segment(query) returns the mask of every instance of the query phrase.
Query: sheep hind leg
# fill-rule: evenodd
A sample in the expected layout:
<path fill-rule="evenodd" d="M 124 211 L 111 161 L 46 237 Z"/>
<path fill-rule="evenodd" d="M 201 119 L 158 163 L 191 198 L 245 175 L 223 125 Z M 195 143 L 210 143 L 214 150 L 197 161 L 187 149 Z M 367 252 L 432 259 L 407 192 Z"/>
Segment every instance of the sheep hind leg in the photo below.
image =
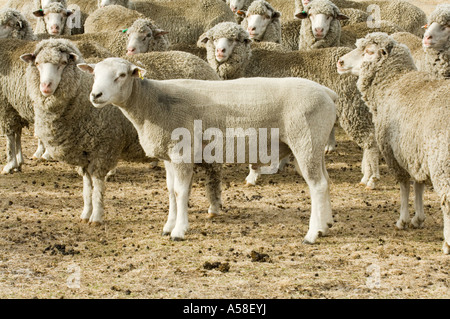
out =
<path fill-rule="evenodd" d="M 425 218 L 423 203 L 423 194 L 425 185 L 424 183 L 414 182 L 415 200 L 415 215 L 412 219 L 411 221 L 411 225 L 415 228 L 422 228 Z"/>
<path fill-rule="evenodd" d="M 211 164 L 206 167 L 206 192 L 210 205 L 208 211 L 208 218 L 213 218 L 219 213 L 222 206 L 221 195 L 221 165 Z"/>
<path fill-rule="evenodd" d="M 24 162 L 24 160 L 22 150 L 21 137 L 21 133 L 22 129 L 20 127 L 20 132 L 15 134 L 15 143 L 16 155 L 16 159 L 18 166 L 15 170 L 16 171 L 21 171 L 21 168 Z"/>
<path fill-rule="evenodd" d="M 335 126 L 333 126 L 332 130 L 329 136 L 327 143 L 325 147 L 325 153 L 328 154 L 332 152 L 336 149 L 337 145 L 337 143 L 335 137 Z"/>
<path fill-rule="evenodd" d="M 379 164 L 379 154 L 378 146 L 376 145 L 366 150 L 365 149 L 366 159 L 366 164 L 368 167 L 368 173 L 370 177 L 367 183 L 366 189 L 372 190 L 376 188 L 376 183 L 379 179 L 380 181 Z"/>
<path fill-rule="evenodd" d="M 166 236 L 170 235 L 175 226 L 177 215 L 177 205 L 174 188 L 174 174 L 173 170 L 172 163 L 165 161 L 164 164 L 166 171 L 166 184 L 168 189 L 169 197 L 169 210 L 168 219 L 163 228 L 162 236 Z"/>
<path fill-rule="evenodd" d="M 301 155 L 297 155 L 295 163 L 299 174 L 303 176 L 309 187 L 311 199 L 311 213 L 309 225 L 309 229 L 304 239 L 303 243 L 308 244 L 313 244 L 319 236 L 326 236 L 333 223 L 329 186 L 329 180 L 325 165 L 324 156 L 322 153 L 322 157 L 319 161 L 321 166 L 317 168 L 317 161 L 312 160 L 308 163 L 302 163 Z"/>
<path fill-rule="evenodd" d="M 32 157 L 34 159 L 41 159 L 46 150 L 45 151 L 45 147 L 43 143 L 39 138 L 38 141 L 38 146 L 35 152 Z"/>
<path fill-rule="evenodd" d="M 91 176 L 84 168 L 83 170 L 83 196 L 84 204 L 83 211 L 80 218 L 81 218 L 81 222 L 88 223 L 92 214 L 93 209 L 92 200 L 92 190 L 93 192 L 92 180 Z"/>
<path fill-rule="evenodd" d="M 444 240 L 442 249 L 443 249 L 444 254 L 450 254 L 450 203 L 448 197 L 444 195 L 444 196 L 441 203 L 441 208 L 443 212 L 444 226 Z"/>
<path fill-rule="evenodd" d="M 401 198 L 400 215 L 398 222 L 397 220 L 396 227 L 399 229 L 405 229 L 409 226 L 410 222 L 410 218 L 408 208 L 409 195 L 410 191 L 410 186 L 409 179 L 404 180 L 400 181 L 400 200 Z"/>
<path fill-rule="evenodd" d="M 93 175 L 92 178 L 92 214 L 89 220 L 90 225 L 94 226 L 98 226 L 103 224 L 104 203 L 105 183 L 105 176 L 97 176 Z"/>
<path fill-rule="evenodd" d="M 7 163 L 3 168 L 2 172 L 0 173 L 3 175 L 11 173 L 18 167 L 16 152 L 16 144 L 15 139 L 16 141 L 15 133 L 11 134 L 7 134 L 7 141 L 6 145 L 7 155 Z"/>
<path fill-rule="evenodd" d="M 246 186 L 255 186 L 257 182 L 257 181 L 261 175 L 261 169 L 259 165 L 254 164 L 250 164 L 249 167 L 249 173 L 247 177 L 246 178 Z"/>

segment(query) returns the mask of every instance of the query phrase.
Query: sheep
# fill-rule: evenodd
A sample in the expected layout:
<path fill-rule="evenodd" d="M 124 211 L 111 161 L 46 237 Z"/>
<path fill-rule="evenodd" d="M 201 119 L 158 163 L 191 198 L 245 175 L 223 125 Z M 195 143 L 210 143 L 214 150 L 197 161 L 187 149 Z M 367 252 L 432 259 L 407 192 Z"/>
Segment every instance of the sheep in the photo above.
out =
<path fill-rule="evenodd" d="M 261 0 L 252 2 L 245 14 L 245 17 L 241 23 L 244 29 L 248 31 L 252 40 L 255 41 L 263 41 L 281 43 L 281 23 L 280 18 L 281 14 L 272 7 L 267 1 Z"/>
<path fill-rule="evenodd" d="M 245 12 L 246 12 L 251 3 L 256 0 L 226 0 L 226 3 L 230 8 L 235 15 L 236 23 L 240 24 L 244 18 L 244 16 L 238 11 Z"/>
<path fill-rule="evenodd" d="M 356 77 L 348 76 L 344 78 L 339 77 L 334 67 L 340 56 L 351 50 L 345 47 L 317 49 L 308 51 L 276 52 L 262 48 L 251 49 L 248 33 L 240 26 L 234 23 L 222 23 L 209 30 L 199 38 L 198 45 L 207 49 L 207 61 L 219 75 L 221 79 L 234 79 L 244 77 L 303 77 L 315 81 L 332 89 L 338 94 L 339 98 L 336 102 L 339 123 L 344 130 L 363 150 L 363 157 L 362 164 L 363 176 L 361 183 L 371 189 L 375 188 L 376 182 L 380 177 L 379 172 L 379 154 L 374 135 L 374 128 L 369 110 L 362 100 L 356 85 Z M 251 172 L 247 179 L 247 183 L 254 184 L 258 176 L 258 172 Z M 332 134 L 326 150 L 328 150 L 336 145 Z M 216 43 L 225 46 L 216 48 Z"/>
<path fill-rule="evenodd" d="M 120 6 L 108 6 L 101 8 L 90 14 L 85 24 L 85 32 L 98 32 L 98 30 L 109 31 L 114 31 L 127 28 L 133 22 L 139 18 L 151 18 L 159 27 L 168 32 L 169 41 L 173 44 L 178 43 L 191 44 L 195 44 L 199 36 L 205 31 L 219 22 L 228 21 L 235 21 L 233 13 L 223 0 L 187 0 L 167 1 L 147 0 L 149 1 L 134 2 L 134 11 Z M 135 16 L 131 19 L 124 19 L 124 15 L 131 15 L 127 10 L 134 12 Z"/>
<path fill-rule="evenodd" d="M 341 30 L 341 36 L 340 40 L 341 46 L 345 46 L 354 49 L 355 47 L 356 40 L 363 37 L 369 33 L 378 32 L 382 32 L 386 33 L 391 34 L 398 32 L 405 32 L 402 28 L 390 21 L 386 20 L 381 20 L 375 25 L 368 25 L 367 22 L 362 22 L 349 25 L 343 26 Z"/>
<path fill-rule="evenodd" d="M 101 8 L 111 5 L 119 5 L 125 7 L 125 8 L 134 9 L 134 4 L 132 1 L 128 0 L 98 0 L 98 7 Z"/>
<path fill-rule="evenodd" d="M 381 20 L 386 20 L 391 22 L 403 30 L 414 34 L 422 38 L 424 32 L 421 26 L 425 25 L 427 20 L 426 15 L 421 9 L 407 1 L 399 0 L 382 0 L 360 1 L 362 2 L 343 0 L 330 0 L 341 9 L 346 8 L 352 8 L 368 12 L 374 18 L 378 18 Z M 310 3 L 317 0 L 295 0 L 298 13 L 301 11 L 304 5 L 300 2 L 306 2 Z"/>
<path fill-rule="evenodd" d="M 395 41 L 385 33 L 372 33 L 358 40 L 356 49 L 340 58 L 337 64 L 337 68 L 340 74 L 351 73 L 358 76 L 357 86 L 373 115 L 376 137 L 382 154 L 400 186 L 401 205 L 400 210 L 400 217 L 396 225 L 400 229 L 404 229 L 410 224 L 415 227 L 422 227 L 425 217 L 423 209 L 423 194 L 425 182 L 430 179 L 434 189 L 440 198 L 444 221 L 444 235 L 443 252 L 450 255 L 450 129 L 448 123 L 450 116 L 449 102 L 450 98 L 450 82 L 442 79 L 436 79 L 426 73 L 417 70 L 410 51 L 406 46 Z M 414 179 L 415 203 L 415 217 L 411 220 L 408 211 L 408 201 L 410 185 L 410 179 Z"/>
<path fill-rule="evenodd" d="M 337 97 L 334 92 L 312 81 L 297 78 L 271 79 L 264 78 L 223 81 L 178 80 L 162 81 L 139 79 L 146 71 L 121 58 L 109 58 L 95 65 L 83 64 L 78 65 L 83 71 L 96 75 L 90 96 L 91 103 L 98 109 L 109 103 L 119 107 L 130 120 L 137 129 L 141 143 L 148 156 L 160 158 L 165 161 L 167 183 L 169 191 L 169 218 L 163 229 L 163 234 L 169 234 L 173 240 L 184 239 L 188 224 L 187 210 L 194 162 L 213 165 L 221 162 L 220 155 L 211 161 L 210 156 L 198 158 L 198 145 L 194 152 L 194 161 L 190 155 L 191 145 L 184 143 L 182 155 L 175 140 L 183 134 L 183 139 L 193 135 L 195 129 L 194 140 L 198 139 L 203 127 L 209 127 L 216 133 L 217 144 L 214 148 L 215 156 L 222 150 L 218 130 L 224 132 L 228 127 L 227 136 L 231 128 L 251 129 L 278 128 L 279 134 L 273 133 L 267 145 L 273 149 L 280 142 L 278 149 L 281 156 L 292 151 L 296 158 L 298 167 L 311 190 L 312 209 L 309 229 L 303 243 L 314 243 L 319 235 L 325 235 L 333 222 L 329 189 L 329 180 L 325 166 L 323 149 L 335 120 L 335 110 L 334 101 Z M 245 87 L 246 95 L 233 95 L 228 93 L 240 90 Z M 227 161 L 236 162 L 236 154 L 229 153 Z M 113 82 L 117 74 L 125 74 L 124 78 L 119 81 Z M 203 146 L 212 152 L 211 145 Z M 203 121 L 199 129 L 197 120 Z M 299 94 L 304 99 L 298 100 Z"/>
<path fill-rule="evenodd" d="M 153 159 L 147 157 L 139 143 L 137 132 L 120 110 L 113 106 L 108 106 L 100 110 L 93 108 L 88 100 L 93 78 L 82 72 L 76 67 L 76 63 L 84 61 L 80 52 L 74 44 L 66 39 L 49 39 L 37 43 L 34 53 L 22 54 L 21 59 L 27 63 L 26 78 L 28 93 L 32 101 L 35 112 L 35 124 L 36 134 L 41 137 L 50 154 L 53 158 L 81 168 L 83 175 L 83 190 L 84 206 L 81 220 L 96 225 L 103 224 L 103 211 L 104 181 L 107 173 L 115 167 L 119 159 L 130 161 L 148 162 Z M 159 75 L 153 70 L 153 75 L 162 78 L 173 76 L 198 76 L 199 78 L 218 79 L 215 74 L 198 71 L 186 72 L 180 58 L 181 52 L 173 53 L 179 64 L 174 63 L 168 68 L 160 64 L 175 59 L 164 52 L 155 52 L 146 55 L 157 55 L 152 58 L 145 59 L 145 55 L 129 57 L 136 63 L 143 61 L 153 61 L 145 65 L 159 71 Z M 193 57 L 183 62 L 199 69 L 210 67 L 202 60 L 203 64 L 196 62 L 200 59 Z"/>
<path fill-rule="evenodd" d="M 36 38 L 34 34 L 30 23 L 20 11 L 9 8 L 0 10 L 0 38 L 12 38 L 24 40 L 35 40 Z"/>
<path fill-rule="evenodd" d="M 348 17 L 344 15 L 339 11 L 338 7 L 328 0 L 314 0 L 305 7 L 305 10 L 297 14 L 296 17 L 303 20 L 301 26 L 299 40 L 299 50 L 308 50 L 327 47 L 340 46 L 341 27 L 340 20 L 348 19 Z"/>
<path fill-rule="evenodd" d="M 71 35 L 72 33 L 71 27 L 66 23 L 69 16 L 73 14 L 73 12 L 67 9 L 67 7 L 62 4 L 58 2 L 53 2 L 48 5 L 42 9 L 37 10 L 32 13 L 39 18 L 42 23 L 38 22 L 35 30 L 35 34 L 47 33 L 54 36 L 65 35 Z"/>
<path fill-rule="evenodd" d="M 137 19 L 126 31 L 128 37 L 127 46 L 127 54 L 131 55 L 135 54 L 148 52 L 155 51 L 165 51 L 169 49 L 170 43 L 167 37 L 167 32 L 159 28 L 152 20 L 148 19 Z"/>

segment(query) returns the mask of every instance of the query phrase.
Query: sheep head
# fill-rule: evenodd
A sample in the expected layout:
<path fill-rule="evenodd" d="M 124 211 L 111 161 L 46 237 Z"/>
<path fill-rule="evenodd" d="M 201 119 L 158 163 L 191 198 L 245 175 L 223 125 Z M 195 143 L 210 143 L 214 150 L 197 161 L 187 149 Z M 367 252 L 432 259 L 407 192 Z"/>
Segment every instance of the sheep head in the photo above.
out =
<path fill-rule="evenodd" d="M 444 51 L 450 49 L 450 4 L 441 4 L 436 7 L 435 11 L 433 11 L 429 18 L 429 23 L 425 26 L 426 30 L 422 42 L 424 49 L 434 49 L 438 51 Z"/>
<path fill-rule="evenodd" d="M 65 6 L 58 2 L 54 2 L 42 9 L 33 12 L 34 16 L 43 18 L 45 24 L 46 30 L 48 34 L 57 36 L 62 34 L 66 26 L 67 18 L 74 13 L 70 10 L 68 10 Z"/>
<path fill-rule="evenodd" d="M 24 16 L 18 11 L 10 8 L 0 10 L 0 38 L 12 38 L 28 40 L 33 40 L 34 38 L 33 31 L 30 25 Z"/>
<path fill-rule="evenodd" d="M 247 32 L 249 33 L 251 40 L 260 40 L 263 38 L 267 28 L 274 20 L 279 20 L 281 13 L 275 10 L 267 1 L 261 0 L 256 1 L 252 2 L 245 14 L 245 19 L 243 25 L 247 27 Z"/>
<path fill-rule="evenodd" d="M 126 33 L 128 37 L 127 44 L 127 55 L 131 55 L 153 51 L 155 50 L 155 41 L 162 40 L 166 42 L 168 47 L 168 41 L 167 37 L 164 37 L 168 32 L 163 30 L 156 27 L 153 21 L 149 19 L 137 19 L 130 28 L 121 31 Z M 163 37 L 165 39 L 160 39 Z"/>

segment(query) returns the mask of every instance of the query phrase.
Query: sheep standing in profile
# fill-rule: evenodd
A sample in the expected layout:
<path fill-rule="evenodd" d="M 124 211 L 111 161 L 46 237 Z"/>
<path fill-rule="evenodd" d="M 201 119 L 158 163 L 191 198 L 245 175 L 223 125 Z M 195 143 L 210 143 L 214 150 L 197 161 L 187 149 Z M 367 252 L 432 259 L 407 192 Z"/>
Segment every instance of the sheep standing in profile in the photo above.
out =
<path fill-rule="evenodd" d="M 443 250 L 445 254 L 450 254 L 450 129 L 448 121 L 450 117 L 450 81 L 437 79 L 426 73 L 417 70 L 409 49 L 405 45 L 400 44 L 384 33 L 373 33 L 357 41 L 357 48 L 338 59 L 337 68 L 340 73 L 351 73 L 359 76 L 357 86 L 373 115 L 376 138 L 382 154 L 400 186 L 401 203 L 400 210 L 400 217 L 396 225 L 402 230 L 410 224 L 415 227 L 422 227 L 425 217 L 423 207 L 423 194 L 426 180 L 430 180 L 440 199 L 444 222 L 444 237 Z M 411 179 L 414 179 L 415 205 L 415 216 L 411 221 L 408 210 L 408 201 Z"/>
<path fill-rule="evenodd" d="M 252 40 L 260 42 L 261 41 L 281 43 L 281 22 L 280 20 L 281 14 L 272 7 L 267 1 L 261 0 L 252 2 L 245 14 L 245 17 L 241 23 L 242 27 L 247 30 Z"/>

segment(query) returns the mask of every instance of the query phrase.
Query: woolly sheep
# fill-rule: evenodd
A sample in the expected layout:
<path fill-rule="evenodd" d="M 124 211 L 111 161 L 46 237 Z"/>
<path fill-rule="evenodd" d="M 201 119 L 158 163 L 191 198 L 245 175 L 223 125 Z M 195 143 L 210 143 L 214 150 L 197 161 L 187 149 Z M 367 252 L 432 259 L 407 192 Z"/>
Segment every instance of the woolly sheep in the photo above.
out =
<path fill-rule="evenodd" d="M 378 168 L 379 154 L 374 137 L 374 128 L 369 110 L 362 100 L 356 85 L 356 77 L 349 76 L 344 78 L 338 76 L 335 65 L 340 56 L 350 51 L 348 47 L 317 49 L 309 51 L 277 52 L 264 49 L 251 49 L 249 35 L 241 26 L 231 23 L 222 23 L 207 31 L 199 40 L 198 45 L 206 48 L 208 62 L 222 79 L 234 79 L 244 77 L 302 77 L 315 81 L 332 89 L 338 94 L 339 98 L 336 102 L 336 107 L 340 125 L 344 130 L 363 150 L 362 170 L 364 176 L 360 182 L 370 188 L 375 188 L 375 183 L 380 177 Z M 229 39 L 230 46 L 217 57 L 214 42 L 222 38 Z M 252 172 L 247 180 L 250 184 L 254 184 L 258 176 L 257 172 Z M 326 149 L 336 146 L 331 137 Z"/>
<path fill-rule="evenodd" d="M 22 13 L 15 9 L 8 8 L 0 10 L 0 38 L 12 38 L 24 40 L 35 40 L 35 36 L 32 28 L 29 22 Z"/>
<path fill-rule="evenodd" d="M 373 26 L 366 23 L 368 22 L 362 22 L 344 26 L 341 30 L 341 39 L 340 37 L 341 46 L 346 46 L 351 48 L 355 48 L 355 44 L 357 39 L 365 37 L 367 34 L 375 32 L 382 32 L 386 33 L 391 34 L 398 32 L 403 32 L 404 30 L 395 24 L 390 21 L 384 20 L 378 22 L 378 24 Z"/>
<path fill-rule="evenodd" d="M 35 11 L 44 7 L 53 2 L 59 2 L 66 6 L 66 0 L 9 0 L 5 6 L 5 8 L 10 8 L 15 9 L 21 12 L 29 22 L 34 30 L 36 24 L 36 18 L 33 13 Z"/>
<path fill-rule="evenodd" d="M 426 15 L 421 9 L 407 1 L 399 0 L 382 0 L 360 1 L 360 2 L 344 0 L 330 0 L 334 3 L 341 9 L 346 8 L 352 8 L 361 10 L 369 13 L 374 18 L 378 18 L 381 20 L 389 21 L 403 30 L 414 34 L 418 36 L 422 37 L 424 32 L 421 27 L 426 23 Z M 303 6 L 301 2 L 306 0 L 294 0 L 297 2 L 297 6 L 302 10 Z M 316 1 L 317 0 L 309 0 L 309 3 Z"/>
<path fill-rule="evenodd" d="M 67 7 L 62 4 L 58 2 L 53 2 L 48 5 L 42 9 L 37 10 L 33 13 L 36 17 L 40 18 L 36 26 L 35 34 L 47 33 L 54 36 L 65 35 L 71 35 L 72 33 L 71 27 L 67 24 L 67 20 L 69 16 L 73 14 L 73 12 L 67 9 Z"/>
<path fill-rule="evenodd" d="M 245 17 L 241 23 L 244 29 L 248 31 L 251 39 L 254 41 L 263 41 L 281 43 L 281 23 L 280 18 L 281 14 L 272 7 L 267 1 L 261 0 L 252 2 L 245 14 Z"/>
<path fill-rule="evenodd" d="M 236 23 L 240 24 L 244 18 L 244 17 L 239 11 L 245 12 L 254 0 L 224 0 L 226 3 L 230 8 L 235 15 Z"/>
<path fill-rule="evenodd" d="M 167 37 L 167 32 L 159 28 L 152 20 L 148 19 L 138 19 L 125 31 L 128 37 L 127 46 L 127 54 L 131 55 L 135 54 L 148 52 L 155 51 L 167 51 L 170 45 L 169 41 Z"/>
<path fill-rule="evenodd" d="M 409 49 L 405 45 L 400 44 L 384 33 L 373 33 L 358 41 L 356 49 L 340 58 L 337 67 L 340 73 L 352 73 L 359 76 L 357 84 L 362 96 L 374 115 L 376 138 L 381 151 L 389 167 L 400 184 L 401 196 L 400 217 L 396 225 L 401 229 L 407 228 L 410 223 L 415 227 L 421 227 L 425 218 L 423 207 L 423 194 L 425 182 L 429 179 L 440 199 L 444 222 L 444 237 L 443 250 L 445 254 L 450 254 L 450 129 L 448 122 L 450 115 L 449 103 L 450 99 L 450 81 L 435 78 L 417 70 Z M 410 186 L 410 179 L 414 179 L 415 203 L 415 217 L 411 220 L 408 211 L 408 201 Z"/>
<path fill-rule="evenodd" d="M 338 7 L 328 0 L 314 0 L 306 6 L 304 11 L 296 15 L 299 19 L 303 19 L 301 26 L 299 40 L 299 50 L 308 50 L 327 47 L 340 46 L 341 28 L 340 20 L 348 19 L 348 17 L 344 15 L 339 11 Z"/>
<path fill-rule="evenodd" d="M 93 105 L 99 109 L 109 103 L 118 106 L 136 127 L 142 145 L 148 156 L 165 159 L 166 175 L 170 202 L 168 220 L 163 230 L 164 234 L 170 234 L 173 240 L 184 239 L 188 224 L 187 210 L 194 162 L 186 149 L 185 160 L 180 162 L 180 153 L 173 139 L 174 132 L 181 130 L 186 134 L 194 135 L 194 120 L 201 120 L 204 128 L 210 127 L 223 132 L 227 129 L 234 128 L 250 129 L 279 128 L 279 136 L 272 137 L 273 142 L 280 141 L 279 155 L 292 151 L 296 157 L 298 165 L 311 191 L 312 210 L 309 230 L 305 238 L 304 243 L 314 243 L 319 235 L 325 235 L 333 222 L 332 218 L 328 176 L 325 166 L 323 149 L 335 119 L 334 92 L 312 81 L 296 78 L 274 79 L 241 79 L 230 81 L 172 80 L 168 81 L 142 80 L 138 78 L 146 71 L 129 62 L 118 58 L 109 58 L 95 65 L 79 65 L 84 71 L 95 74 L 95 79 L 90 98 Z M 229 92 L 240 90 L 245 87 L 246 95 L 230 95 Z M 114 82 L 114 74 L 126 74 L 122 80 Z M 203 165 L 221 165 L 219 159 Z M 236 162 L 236 154 L 228 154 L 232 161 Z M 215 154 L 224 149 L 217 145 Z M 298 100 L 299 94 L 304 99 Z M 267 141 L 268 145 L 272 146 L 272 142 Z M 220 194 L 216 200 L 220 201 Z"/>
<path fill-rule="evenodd" d="M 132 1 L 128 0 L 98 0 L 98 7 L 100 8 L 105 7 L 111 5 L 119 5 L 125 7 L 125 8 L 134 9 L 134 5 Z"/>
<path fill-rule="evenodd" d="M 42 41 L 37 45 L 33 54 L 25 54 L 20 57 L 29 64 L 26 73 L 27 88 L 35 110 L 35 123 L 36 133 L 44 142 L 53 158 L 80 167 L 83 173 L 84 188 L 83 192 L 84 208 L 81 219 L 96 224 L 102 223 L 104 181 L 105 175 L 115 167 L 119 159 L 134 161 L 149 161 L 139 143 L 136 131 L 132 125 L 116 107 L 108 106 L 101 110 L 93 108 L 88 99 L 93 79 L 76 68 L 75 62 L 83 62 L 81 54 L 73 43 L 65 39 L 52 39 Z M 196 77 L 206 79 L 219 80 L 212 70 L 209 74 L 200 69 L 211 69 L 205 62 L 186 53 L 178 52 L 171 53 L 155 52 L 129 58 L 136 62 L 152 68 L 152 75 L 158 78 L 179 77 Z M 185 65 L 180 63 L 182 54 L 189 57 L 184 60 L 198 71 L 186 71 Z M 178 65 L 170 60 L 178 60 Z M 166 61 L 170 67 L 165 67 Z"/>
<path fill-rule="evenodd" d="M 134 2 L 134 7 L 136 16 L 132 19 L 125 20 L 127 21 L 119 26 L 119 22 L 125 22 L 123 16 L 129 10 L 121 6 L 108 6 L 98 9 L 89 16 L 85 24 L 85 32 L 109 31 L 108 30 L 114 31 L 127 28 L 138 18 L 150 18 L 160 27 L 164 30 L 169 32 L 168 36 L 170 43 L 195 44 L 199 36 L 205 31 L 219 22 L 228 21 L 235 21 L 233 14 L 224 1 L 220 0 L 185 0 L 169 1 L 147 0 L 149 1 Z"/>

